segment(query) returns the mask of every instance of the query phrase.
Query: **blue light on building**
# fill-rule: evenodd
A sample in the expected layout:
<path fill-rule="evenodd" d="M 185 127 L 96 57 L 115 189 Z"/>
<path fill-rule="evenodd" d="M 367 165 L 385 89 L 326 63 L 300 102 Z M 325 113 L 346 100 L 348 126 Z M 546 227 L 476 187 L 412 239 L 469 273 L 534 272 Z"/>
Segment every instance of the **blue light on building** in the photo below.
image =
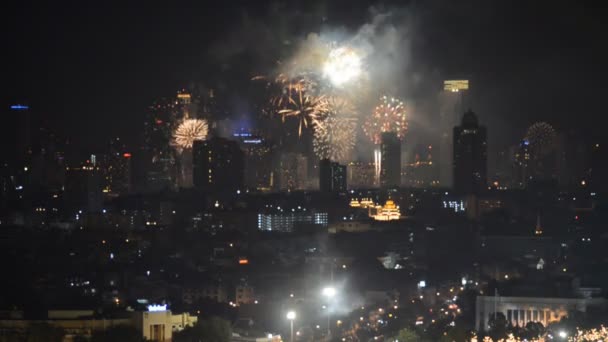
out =
<path fill-rule="evenodd" d="M 30 107 L 26 105 L 16 104 L 17 105 L 12 105 L 9 107 L 13 110 L 28 110 L 29 108 Z"/>

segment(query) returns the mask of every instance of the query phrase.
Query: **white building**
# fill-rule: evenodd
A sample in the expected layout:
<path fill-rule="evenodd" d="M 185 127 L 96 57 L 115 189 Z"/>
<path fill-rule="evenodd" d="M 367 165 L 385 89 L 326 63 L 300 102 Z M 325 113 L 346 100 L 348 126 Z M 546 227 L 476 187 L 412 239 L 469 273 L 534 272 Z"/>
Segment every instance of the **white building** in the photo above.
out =
<path fill-rule="evenodd" d="M 602 298 L 550 298 L 528 297 L 478 296 L 476 300 L 476 331 L 487 330 L 489 318 L 496 312 L 503 313 L 510 325 L 523 327 L 529 322 L 537 322 L 542 323 L 545 327 L 552 322 L 556 322 L 567 316 L 569 311 L 577 311 L 586 312 L 589 307 L 608 307 L 608 301 Z"/>

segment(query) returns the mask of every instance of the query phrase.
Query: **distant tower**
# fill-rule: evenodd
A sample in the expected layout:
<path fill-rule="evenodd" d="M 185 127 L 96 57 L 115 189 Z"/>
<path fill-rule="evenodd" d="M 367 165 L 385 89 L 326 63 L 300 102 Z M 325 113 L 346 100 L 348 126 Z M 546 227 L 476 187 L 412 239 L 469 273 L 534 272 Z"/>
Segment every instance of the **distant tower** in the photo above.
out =
<path fill-rule="evenodd" d="M 454 190 L 459 193 L 464 194 L 475 194 L 481 192 L 487 185 L 487 151 L 486 128 L 478 124 L 477 116 L 470 110 L 464 114 L 461 125 L 454 128 L 454 140 L 453 144 L 454 150 L 453 158 L 454 184 Z"/>
<path fill-rule="evenodd" d="M 382 134 L 380 150 L 381 156 L 380 184 L 382 188 L 399 187 L 401 184 L 401 141 L 395 132 L 384 132 Z"/>
<path fill-rule="evenodd" d="M 320 191 L 325 192 L 342 192 L 346 191 L 347 185 L 347 169 L 346 165 L 342 165 L 336 162 L 333 162 L 328 159 L 321 159 L 319 166 L 319 171 Z"/>
<path fill-rule="evenodd" d="M 195 140 L 193 146 L 193 174 L 194 186 L 199 189 L 204 191 L 215 192 L 235 191 L 243 188 L 244 180 L 244 155 L 239 147 L 237 142 L 219 137 L 215 137 L 205 141 Z"/>
<path fill-rule="evenodd" d="M 537 215 L 537 219 L 535 229 L 535 235 L 541 235 L 543 234 L 543 230 L 541 224 L 541 217 L 539 212 Z"/>
<path fill-rule="evenodd" d="M 453 147 L 453 127 L 457 125 L 459 115 L 464 112 L 466 98 L 469 88 L 469 80 L 446 80 L 442 91 L 439 96 L 439 127 L 440 131 L 439 150 L 438 158 L 434 161 L 438 163 L 439 173 L 439 185 L 443 187 L 452 187 L 454 183 L 452 169 L 453 161 L 452 157 Z"/>

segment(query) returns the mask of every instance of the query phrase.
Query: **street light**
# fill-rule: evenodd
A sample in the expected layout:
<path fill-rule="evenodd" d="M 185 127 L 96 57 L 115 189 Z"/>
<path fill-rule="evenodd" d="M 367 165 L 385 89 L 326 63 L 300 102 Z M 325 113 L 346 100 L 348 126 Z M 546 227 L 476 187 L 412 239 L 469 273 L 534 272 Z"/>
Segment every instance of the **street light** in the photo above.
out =
<path fill-rule="evenodd" d="M 334 297 L 336 294 L 336 289 L 333 287 L 324 287 L 322 291 L 323 296 L 330 298 Z"/>
<path fill-rule="evenodd" d="M 286 316 L 288 320 L 290 320 L 291 339 L 289 340 L 292 342 L 294 341 L 294 336 L 293 323 L 294 319 L 295 321 L 296 315 L 295 311 L 288 311 Z"/>
<path fill-rule="evenodd" d="M 333 287 L 329 286 L 322 289 L 322 295 L 328 298 L 328 301 L 332 299 L 336 294 L 337 290 Z M 330 334 L 331 320 L 330 311 L 328 307 L 327 314 L 327 332 L 328 338 Z"/>

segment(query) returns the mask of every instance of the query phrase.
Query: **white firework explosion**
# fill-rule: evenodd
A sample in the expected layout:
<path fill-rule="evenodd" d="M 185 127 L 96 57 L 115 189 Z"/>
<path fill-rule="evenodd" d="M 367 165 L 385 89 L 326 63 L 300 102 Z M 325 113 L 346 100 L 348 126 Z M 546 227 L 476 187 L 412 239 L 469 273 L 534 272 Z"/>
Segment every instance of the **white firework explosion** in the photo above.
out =
<path fill-rule="evenodd" d="M 173 134 L 173 145 L 180 150 L 192 148 L 193 144 L 195 140 L 206 140 L 208 132 L 208 125 L 206 120 L 196 119 L 184 119 L 176 129 Z"/>
<path fill-rule="evenodd" d="M 350 155 L 354 148 L 356 140 L 356 131 L 357 123 L 356 118 L 340 117 L 330 114 L 323 122 L 323 123 L 315 128 L 313 143 L 313 149 L 316 155 L 321 159 L 328 159 L 342 163 L 347 162 Z"/>

